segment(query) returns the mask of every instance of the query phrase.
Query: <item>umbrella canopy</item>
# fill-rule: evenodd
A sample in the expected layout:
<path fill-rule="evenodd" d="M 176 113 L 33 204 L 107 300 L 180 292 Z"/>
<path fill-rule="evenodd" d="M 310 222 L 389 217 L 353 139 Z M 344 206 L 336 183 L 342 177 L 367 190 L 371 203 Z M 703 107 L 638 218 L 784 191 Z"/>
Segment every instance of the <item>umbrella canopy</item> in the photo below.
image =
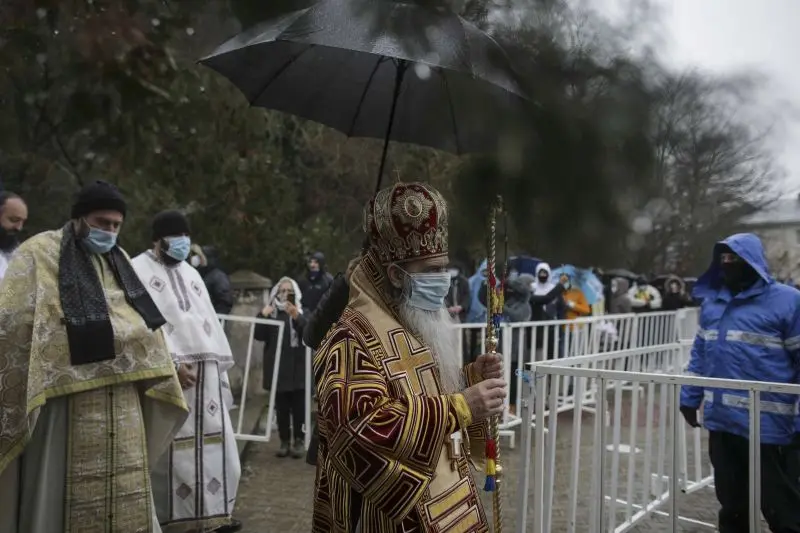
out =
<path fill-rule="evenodd" d="M 609 278 L 623 278 L 633 280 L 637 279 L 639 276 L 631 271 L 626 269 L 614 269 L 607 271 L 603 272 L 603 276 Z"/>
<path fill-rule="evenodd" d="M 573 284 L 583 292 L 589 304 L 593 305 L 600 300 L 604 298 L 604 287 L 596 275 L 589 270 L 577 268 L 571 265 L 565 265 L 552 270 L 552 279 L 557 279 L 563 274 L 569 276 Z"/>
<path fill-rule="evenodd" d="M 509 262 L 514 270 L 515 270 L 520 274 L 528 274 L 533 276 L 537 275 L 535 269 L 542 261 L 541 259 L 529 256 L 516 256 L 510 258 Z"/>
<path fill-rule="evenodd" d="M 257 25 L 232 38 L 200 62 L 226 77 L 239 88 L 253 105 L 283 111 L 327 125 L 353 137 L 369 137 L 385 139 L 382 169 L 389 140 L 423 145 L 459 154 L 495 150 L 498 143 L 498 113 L 515 111 L 522 93 L 516 83 L 506 54 L 494 39 L 467 21 L 448 11 L 388 0 L 322 0 L 312 6 Z M 373 22 L 393 31 L 376 31 Z"/>

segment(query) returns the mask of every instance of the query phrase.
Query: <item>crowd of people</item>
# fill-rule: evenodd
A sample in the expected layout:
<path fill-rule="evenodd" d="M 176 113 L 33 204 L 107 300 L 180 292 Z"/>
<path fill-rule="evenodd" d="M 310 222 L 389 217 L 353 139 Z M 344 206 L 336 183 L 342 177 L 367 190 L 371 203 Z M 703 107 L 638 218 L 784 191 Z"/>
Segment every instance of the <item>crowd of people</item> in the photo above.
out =
<path fill-rule="evenodd" d="M 116 243 L 128 211 L 125 199 L 114 185 L 99 180 L 82 188 L 63 227 L 17 242 L 28 213 L 24 200 L 8 192 L 0 196 L 0 529 L 8 533 L 238 531 L 243 525 L 233 517 L 241 470 L 230 413 L 234 401 L 226 372 L 234 365 L 230 345 L 217 317 L 232 310 L 230 283 L 214 261 L 213 251 L 194 246 L 188 219 L 178 211 L 162 211 L 152 221 L 152 247 L 132 259 Z M 342 274 L 329 275 L 322 253 L 311 255 L 304 276 L 280 278 L 266 297 L 259 317 L 283 321 L 285 328 L 278 371 L 275 327 L 258 327 L 255 334 L 265 345 L 265 381 L 276 388 L 281 457 L 303 457 L 304 345 L 314 349 L 312 372 L 319 409 L 307 461 L 316 466 L 312 532 L 317 533 L 395 533 L 399 531 L 490 531 L 473 476 L 475 467 L 491 469 L 492 438 L 486 420 L 502 413 L 508 392 L 501 355 L 479 349 L 465 362 L 455 323 L 486 320 L 486 264 L 469 280 L 448 258 L 447 204 L 439 192 L 423 183 L 399 183 L 378 192 L 365 207 L 363 248 Z M 700 324 L 687 372 L 706 377 L 797 383 L 800 357 L 800 291 L 772 279 L 759 238 L 745 233 L 718 242 L 708 271 L 698 279 L 692 293 L 701 303 Z M 749 391 L 683 386 L 679 407 L 688 425 L 699 427 L 698 409 L 705 411 L 702 422 L 709 431 L 721 533 L 748 531 Z M 797 398 L 785 393 L 765 393 L 761 402 L 762 512 L 775 533 L 800 533 L 800 473 Z M 513 322 L 577 319 L 595 312 L 574 276 L 540 261 L 531 275 L 513 271 L 505 286 L 504 319 Z M 663 292 L 645 280 L 612 275 L 607 281 L 609 312 L 646 312 L 695 305 L 680 278 L 666 278 Z"/>

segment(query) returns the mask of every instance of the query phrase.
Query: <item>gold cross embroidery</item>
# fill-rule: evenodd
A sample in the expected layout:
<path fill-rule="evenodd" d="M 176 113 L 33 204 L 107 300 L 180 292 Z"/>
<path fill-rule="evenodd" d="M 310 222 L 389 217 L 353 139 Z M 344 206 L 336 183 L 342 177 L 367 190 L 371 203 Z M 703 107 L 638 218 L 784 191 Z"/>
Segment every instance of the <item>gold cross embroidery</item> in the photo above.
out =
<path fill-rule="evenodd" d="M 406 394 L 410 395 L 425 394 L 434 395 L 439 394 L 435 371 L 436 365 L 430 352 L 424 345 L 414 350 L 411 346 L 411 341 L 405 331 L 401 330 L 389 332 L 389 338 L 393 354 L 384 360 L 384 365 L 389 378 L 400 384 Z"/>

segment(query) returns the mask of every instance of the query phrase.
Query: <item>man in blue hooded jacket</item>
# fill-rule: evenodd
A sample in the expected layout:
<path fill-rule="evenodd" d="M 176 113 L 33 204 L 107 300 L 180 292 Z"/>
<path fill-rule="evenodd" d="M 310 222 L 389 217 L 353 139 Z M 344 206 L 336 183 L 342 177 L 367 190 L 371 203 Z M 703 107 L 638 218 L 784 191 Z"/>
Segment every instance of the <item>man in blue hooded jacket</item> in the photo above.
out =
<path fill-rule="evenodd" d="M 800 365 L 800 291 L 778 283 L 770 275 L 761 241 L 754 234 L 736 234 L 716 244 L 710 269 L 697 281 L 693 294 L 703 300 L 700 317 L 700 330 L 696 336 L 686 374 L 707 377 L 797 384 Z M 703 423 L 710 433 L 709 452 L 714 471 L 716 495 L 721 506 L 719 513 L 719 532 L 724 533 L 745 533 L 749 531 L 749 396 L 747 391 L 683 386 L 681 393 L 681 413 L 691 426 L 698 427 L 697 412 L 702 402 L 704 406 Z M 773 533 L 800 533 L 800 471 L 797 451 L 791 446 L 797 419 L 797 397 L 791 394 L 761 393 L 760 398 L 761 420 L 761 509 Z"/>

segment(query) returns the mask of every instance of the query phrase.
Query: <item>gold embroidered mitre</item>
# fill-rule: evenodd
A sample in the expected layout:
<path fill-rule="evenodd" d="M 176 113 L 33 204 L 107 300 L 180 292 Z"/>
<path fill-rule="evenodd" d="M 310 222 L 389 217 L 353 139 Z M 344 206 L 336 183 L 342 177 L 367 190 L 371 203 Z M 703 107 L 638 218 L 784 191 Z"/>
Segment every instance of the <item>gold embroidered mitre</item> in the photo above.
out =
<path fill-rule="evenodd" d="M 440 193 L 428 184 L 415 182 L 413 183 L 399 183 L 378 192 L 367 205 L 364 212 L 364 232 L 368 235 L 371 248 L 376 254 L 383 265 L 433 257 L 446 256 L 448 252 L 448 216 L 446 202 Z"/>

